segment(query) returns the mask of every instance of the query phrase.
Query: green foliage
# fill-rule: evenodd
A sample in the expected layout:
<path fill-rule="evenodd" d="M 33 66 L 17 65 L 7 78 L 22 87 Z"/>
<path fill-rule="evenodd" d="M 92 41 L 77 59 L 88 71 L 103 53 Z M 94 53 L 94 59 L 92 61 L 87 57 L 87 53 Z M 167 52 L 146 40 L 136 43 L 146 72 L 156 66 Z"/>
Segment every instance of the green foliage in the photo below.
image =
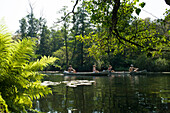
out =
<path fill-rule="evenodd" d="M 19 21 L 20 25 L 20 29 L 16 32 L 21 36 L 19 37 L 17 37 L 21 40 L 24 38 L 29 37 L 34 38 L 38 38 L 41 33 L 43 27 L 46 23 L 46 20 L 44 18 L 40 17 L 39 19 L 35 18 L 34 14 L 33 13 L 33 12 L 29 14 L 25 17 L 20 20 Z"/>
<path fill-rule="evenodd" d="M 148 69 L 147 70 L 147 71 L 160 72 L 164 72 L 169 71 L 169 66 L 170 66 L 167 59 L 159 57 L 158 58 L 155 56 L 148 57 L 146 54 L 141 54 L 143 55 L 139 55 L 132 63 L 134 63 L 137 68 L 138 66 L 140 70 Z"/>
<path fill-rule="evenodd" d="M 66 51 L 66 47 L 62 47 L 55 52 L 53 52 L 53 56 L 54 56 L 60 59 L 58 62 L 58 64 L 62 66 L 64 70 L 65 68 L 66 70 L 66 61 L 65 63 L 66 59 L 66 56 L 65 51 Z M 70 48 L 67 48 L 68 50 L 68 54 L 69 58 L 68 56 L 68 61 L 72 60 L 71 59 L 72 53 Z M 69 63 L 70 63 L 70 62 L 69 61 Z"/>
<path fill-rule="evenodd" d="M 10 112 L 8 110 L 8 106 L 5 101 L 2 97 L 0 93 L 0 111 L 1 113 L 6 112 Z"/>
<path fill-rule="evenodd" d="M 143 2 L 138 5 L 141 6 L 143 8 L 145 6 L 145 2 Z"/>
<path fill-rule="evenodd" d="M 155 69 L 154 60 L 152 57 L 147 57 L 147 55 L 145 54 L 141 54 L 143 55 L 139 55 L 134 61 L 135 62 L 131 62 L 135 64 L 135 66 L 139 68 L 139 70 L 143 70 L 147 69 L 147 71 L 156 71 L 152 69 Z"/>
<path fill-rule="evenodd" d="M 159 48 L 158 50 L 158 46 L 162 45 L 162 47 L 166 45 L 168 43 L 164 43 L 162 42 L 167 42 L 167 37 L 161 36 L 159 34 L 156 29 L 156 24 L 148 19 L 142 20 L 143 19 L 138 19 L 132 15 L 135 10 L 138 15 L 141 11 L 141 9 L 136 7 L 136 2 L 137 4 L 138 0 L 132 1 L 128 0 L 120 1 L 121 0 L 107 1 L 105 2 L 98 0 L 85 1 L 87 9 L 91 15 L 91 20 L 95 25 L 100 27 L 100 31 L 96 32 L 96 35 L 91 35 L 83 37 L 85 39 L 80 39 L 86 42 L 91 42 L 92 47 L 94 50 L 94 46 L 95 44 L 95 49 L 99 50 L 100 54 L 105 54 L 106 51 L 114 51 L 115 54 L 125 51 L 128 48 L 134 51 L 134 52 L 139 50 L 142 51 L 148 52 L 149 51 L 157 51 L 161 49 Z M 138 5 L 142 8 L 146 5 L 145 4 L 144 2 L 143 2 Z M 88 49 L 91 51 L 92 53 L 92 49 Z M 159 38 L 157 37 L 160 36 Z"/>
<path fill-rule="evenodd" d="M 139 15 L 141 11 L 141 9 L 139 8 L 136 9 L 136 14 Z"/>
<path fill-rule="evenodd" d="M 8 112 L 8 110 L 11 112 L 26 112 L 31 109 L 32 105 L 32 100 L 41 97 L 45 96 L 50 93 L 52 93 L 49 87 L 41 86 L 41 80 L 43 76 L 43 75 L 37 72 L 37 71 L 41 70 L 49 64 L 52 64 L 56 59 L 57 58 L 49 57 L 45 57 L 45 56 L 35 62 L 30 62 L 31 58 L 34 54 L 34 49 L 35 43 L 36 42 L 31 39 L 26 39 L 26 38 L 21 41 L 15 41 L 11 39 L 11 34 L 4 30 L 6 28 L 1 25 L 0 28 L 0 105 L 2 105 L 1 110 L 1 111 Z"/>
<path fill-rule="evenodd" d="M 155 69 L 157 70 L 154 70 L 159 72 L 162 71 L 166 71 L 164 72 L 169 71 L 169 67 L 170 67 L 167 60 L 165 58 L 161 59 L 163 58 L 159 58 L 155 60 Z"/>
<path fill-rule="evenodd" d="M 152 21 L 150 18 L 142 19 L 138 18 L 133 15 L 135 12 L 139 15 L 142 10 L 141 10 L 145 5 L 144 1 L 138 4 L 139 0 L 87 0 L 82 0 L 84 1 L 79 1 L 80 7 L 77 7 L 77 12 L 72 16 L 67 16 L 67 11 L 65 6 L 61 11 L 64 14 L 62 18 L 63 26 L 56 31 L 55 28 L 49 29 L 46 25 L 46 21 L 42 18 L 36 19 L 33 14 L 29 14 L 26 18 L 20 20 L 21 25 L 20 28 L 21 34 L 17 34 L 22 37 L 26 36 L 30 36 L 31 31 L 31 27 L 38 38 L 39 36 L 39 43 L 36 44 L 37 47 L 36 52 L 39 56 L 44 56 L 52 55 L 61 58 L 55 63 L 59 63 L 62 67 L 61 69 L 67 69 L 67 64 L 72 64 L 77 71 L 91 71 L 91 65 L 96 64 L 100 67 L 106 66 L 111 63 L 114 69 L 126 69 L 132 63 L 134 63 L 142 69 L 146 69 L 146 67 L 148 71 L 155 71 L 156 60 L 160 57 L 163 59 L 165 58 L 169 65 L 169 53 L 168 53 L 170 45 L 169 24 L 170 16 L 169 10 L 166 10 L 165 15 L 165 19 L 160 19 Z M 150 53 L 152 58 L 148 58 L 145 54 Z M 54 66 L 49 68 L 45 68 L 45 70 L 52 70 Z M 69 29 L 70 24 L 72 24 L 72 28 Z M 141 56 L 143 53 L 145 56 Z M 58 70 L 59 68 L 54 68 Z M 72 18 L 72 22 L 70 21 Z"/>
<path fill-rule="evenodd" d="M 37 54 L 39 54 L 43 56 L 46 55 L 47 56 L 52 54 L 51 50 L 52 52 L 52 46 L 50 46 L 50 45 L 52 41 L 50 36 L 51 32 L 46 25 L 43 25 L 42 30 L 41 34 L 40 32 L 40 36 L 41 38 L 40 43 L 38 47 Z"/>

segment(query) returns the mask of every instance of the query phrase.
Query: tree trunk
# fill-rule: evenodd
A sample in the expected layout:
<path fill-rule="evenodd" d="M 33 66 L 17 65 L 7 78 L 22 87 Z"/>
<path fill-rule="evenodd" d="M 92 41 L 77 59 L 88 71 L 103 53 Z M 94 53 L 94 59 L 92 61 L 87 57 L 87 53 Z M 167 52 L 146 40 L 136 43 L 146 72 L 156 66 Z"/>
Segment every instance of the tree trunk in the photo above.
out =
<path fill-rule="evenodd" d="M 67 27 L 66 29 L 66 22 L 64 25 L 64 35 L 65 41 L 66 53 L 66 69 L 67 69 L 69 64 L 68 63 L 68 47 L 67 38 L 68 40 L 66 31 Z"/>

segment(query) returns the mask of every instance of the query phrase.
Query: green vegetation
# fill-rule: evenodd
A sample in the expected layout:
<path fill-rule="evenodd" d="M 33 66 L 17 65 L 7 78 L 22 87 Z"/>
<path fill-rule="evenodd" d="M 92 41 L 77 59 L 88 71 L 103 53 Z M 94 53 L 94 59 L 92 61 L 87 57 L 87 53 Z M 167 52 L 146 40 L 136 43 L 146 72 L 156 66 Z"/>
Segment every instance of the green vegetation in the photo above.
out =
<path fill-rule="evenodd" d="M 32 106 L 32 100 L 38 98 L 45 96 L 50 93 L 52 93 L 49 87 L 41 86 L 41 79 L 44 76 L 36 71 L 42 70 L 50 64 L 52 64 L 56 59 L 57 58 L 51 57 L 47 57 L 45 56 L 35 61 L 32 61 L 31 58 L 33 58 L 34 52 L 35 41 L 34 40 L 30 38 L 26 38 L 21 41 L 15 41 L 11 39 L 11 34 L 7 32 L 5 27 L 2 25 L 0 25 L 0 112 L 26 112 L 31 110 Z"/>
<path fill-rule="evenodd" d="M 20 23 L 20 28 L 12 38 L 3 25 L 0 26 L 0 104 L 1 112 L 15 112 L 20 111 L 24 112 L 31 110 L 33 98 L 38 98 L 51 93 L 50 89 L 39 84 L 43 76 L 36 71 L 43 70 L 58 70 L 62 71 L 67 69 L 68 65 L 72 64 L 73 67 L 78 71 L 92 71 L 92 65 L 96 63 L 98 70 L 107 69 L 107 65 L 111 64 L 114 70 L 128 70 L 128 68 L 132 63 L 141 70 L 145 69 L 149 71 L 170 71 L 170 26 L 169 22 L 170 14 L 170 10 L 166 10 L 164 19 L 151 20 L 150 18 L 142 19 L 136 17 L 133 13 L 140 14 L 141 10 L 145 5 L 145 2 L 139 3 L 139 6 L 135 5 L 140 1 L 138 0 L 89 0 L 80 1 L 76 0 L 75 7 L 72 8 L 77 8 L 77 12 L 70 12 L 74 15 L 68 15 L 67 7 L 65 7 L 60 11 L 63 15 L 60 27 L 57 22 L 49 29 L 45 18 L 41 17 L 38 20 L 34 15 L 32 7 L 31 8 L 31 13 L 27 15 L 19 21 Z M 52 64 L 48 68 L 48 64 Z M 78 7 L 78 2 L 81 2 Z"/>
<path fill-rule="evenodd" d="M 38 38 L 39 43 L 37 43 L 36 54 L 39 57 L 43 55 L 49 56 L 47 55 L 56 56 L 62 60 L 55 62 L 62 66 L 58 68 L 54 65 L 49 68 L 46 68 L 46 70 L 66 70 L 69 64 L 72 64 L 74 68 L 78 71 L 92 71 L 92 65 L 96 64 L 98 69 L 101 70 L 107 68 L 108 65 L 111 64 L 115 70 L 127 70 L 131 63 L 137 66 L 141 69 L 146 69 L 149 71 L 170 71 L 170 58 L 170 54 L 169 21 L 169 10 L 165 11 L 165 18 L 163 19 L 151 20 L 150 18 L 142 19 L 138 18 L 134 16 L 134 12 L 138 15 L 140 14 L 141 10 L 145 5 L 144 2 L 137 4 L 140 0 L 129 1 L 131 0 L 124 0 L 122 1 L 118 0 L 110 1 L 106 0 L 105 2 L 100 0 L 80 1 L 77 0 L 75 4 L 77 9 L 77 11 L 72 15 L 68 15 L 67 7 L 65 7 L 59 12 L 64 14 L 61 18 L 61 26 L 56 22 L 52 28 L 48 28 L 46 24 L 46 20 L 41 17 L 37 20 L 34 16 L 33 11 L 24 18 L 20 20 L 21 25 L 16 35 L 22 37 L 22 38 L 17 37 L 22 40 L 24 36 L 29 36 L 33 38 Z"/>

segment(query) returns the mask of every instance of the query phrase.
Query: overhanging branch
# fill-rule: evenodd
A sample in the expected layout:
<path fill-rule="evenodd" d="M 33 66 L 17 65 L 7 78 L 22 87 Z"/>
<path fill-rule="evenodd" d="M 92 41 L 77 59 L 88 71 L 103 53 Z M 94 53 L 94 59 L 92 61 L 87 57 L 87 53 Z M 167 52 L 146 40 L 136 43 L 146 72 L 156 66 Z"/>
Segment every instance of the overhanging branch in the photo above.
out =
<path fill-rule="evenodd" d="M 118 30 L 116 29 L 114 29 L 115 33 L 112 32 L 115 36 L 116 34 L 116 38 L 123 44 L 125 44 L 120 40 L 124 40 L 124 41 L 134 45 L 138 47 L 145 48 L 146 48 L 146 47 L 139 44 L 131 41 L 132 40 L 127 40 L 127 39 L 120 36 Z M 149 51 L 160 51 L 160 50 L 161 49 L 148 48 L 146 49 Z M 161 51 L 164 52 L 170 52 L 170 50 L 166 49 L 168 50 L 164 49 L 162 49 Z"/>
<path fill-rule="evenodd" d="M 120 0 L 115 0 L 112 12 L 112 24 L 111 22 L 112 26 L 108 29 L 110 29 L 110 33 L 116 35 L 116 37 L 119 41 L 120 43 L 125 44 L 122 42 L 124 41 L 134 45 L 141 48 L 146 48 L 145 46 L 139 44 L 127 39 L 122 37 L 123 36 L 120 36 L 118 31 L 117 28 L 118 15 L 118 11 L 120 7 Z M 148 49 L 146 50 L 153 51 L 160 51 L 157 49 L 151 48 L 147 48 Z M 170 51 L 168 50 L 161 50 L 164 51 Z M 123 41 L 121 41 L 122 39 Z"/>
<path fill-rule="evenodd" d="M 76 0 L 76 3 L 75 3 L 71 12 L 67 13 L 67 15 L 65 15 L 63 19 L 57 22 L 54 23 L 59 23 L 65 20 L 71 13 L 75 14 L 75 12 L 74 11 L 77 5 L 79 0 Z"/>

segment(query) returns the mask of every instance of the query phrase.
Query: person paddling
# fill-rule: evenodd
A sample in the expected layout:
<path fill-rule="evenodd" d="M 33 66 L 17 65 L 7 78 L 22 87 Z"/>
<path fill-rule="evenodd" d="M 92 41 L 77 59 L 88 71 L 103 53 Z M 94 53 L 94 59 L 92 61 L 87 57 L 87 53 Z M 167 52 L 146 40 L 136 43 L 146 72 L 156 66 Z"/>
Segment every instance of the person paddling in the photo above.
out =
<path fill-rule="evenodd" d="M 98 69 L 97 71 L 96 69 L 96 65 L 93 65 L 93 72 L 95 73 L 99 73 Z"/>
<path fill-rule="evenodd" d="M 72 68 L 72 65 L 69 65 L 68 72 L 71 73 L 76 73 L 76 70 Z"/>
<path fill-rule="evenodd" d="M 108 71 L 110 72 L 114 72 L 116 71 L 112 70 L 112 66 L 110 64 L 108 67 Z"/>
<path fill-rule="evenodd" d="M 133 65 L 132 63 L 129 69 L 129 72 L 137 72 L 139 68 L 135 68 Z"/>

